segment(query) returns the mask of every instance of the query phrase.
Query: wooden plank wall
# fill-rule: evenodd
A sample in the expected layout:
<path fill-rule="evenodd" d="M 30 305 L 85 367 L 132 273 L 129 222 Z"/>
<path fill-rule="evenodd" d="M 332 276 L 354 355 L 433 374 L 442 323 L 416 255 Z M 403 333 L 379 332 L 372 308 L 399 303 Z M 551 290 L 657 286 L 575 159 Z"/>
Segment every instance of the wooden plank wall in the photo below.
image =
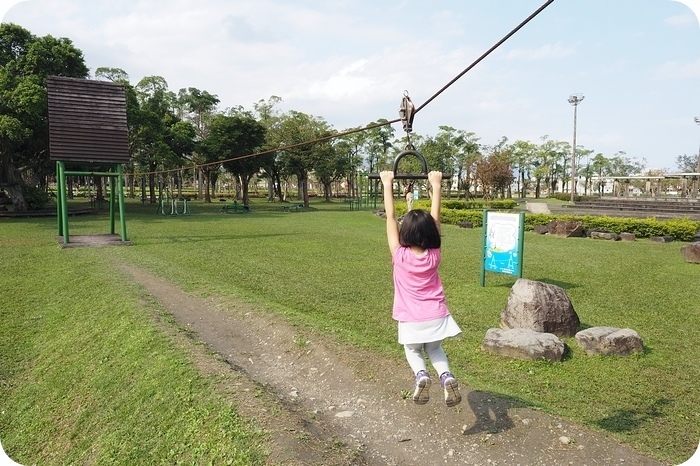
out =
<path fill-rule="evenodd" d="M 130 159 L 128 132 L 126 113 L 126 97 L 123 85 L 110 82 L 52 76 L 47 78 L 48 102 L 50 160 L 57 161 L 91 163 L 128 163 Z"/>

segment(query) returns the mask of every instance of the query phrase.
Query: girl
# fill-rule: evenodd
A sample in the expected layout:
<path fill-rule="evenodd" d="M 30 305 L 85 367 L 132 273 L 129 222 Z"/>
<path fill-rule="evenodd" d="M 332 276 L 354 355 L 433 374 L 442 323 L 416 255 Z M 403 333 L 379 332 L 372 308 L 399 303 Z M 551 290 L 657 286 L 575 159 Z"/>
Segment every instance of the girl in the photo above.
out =
<path fill-rule="evenodd" d="M 398 321 L 398 340 L 404 347 L 407 361 L 416 375 L 413 401 L 418 404 L 428 403 L 431 382 L 423 351 L 440 377 L 446 403 L 448 407 L 456 406 L 461 400 L 457 381 L 450 371 L 447 357 L 441 346 L 442 339 L 458 335 L 461 331 L 447 309 L 445 297 L 438 269 L 441 258 L 441 243 L 439 217 L 441 202 L 441 190 L 442 172 L 430 171 L 428 178 L 432 191 L 431 213 L 418 209 L 407 212 L 399 228 L 395 214 L 393 189 L 394 171 L 385 171 L 380 173 L 383 189 L 388 243 L 392 256 L 394 285 L 395 289 L 392 317 Z"/>

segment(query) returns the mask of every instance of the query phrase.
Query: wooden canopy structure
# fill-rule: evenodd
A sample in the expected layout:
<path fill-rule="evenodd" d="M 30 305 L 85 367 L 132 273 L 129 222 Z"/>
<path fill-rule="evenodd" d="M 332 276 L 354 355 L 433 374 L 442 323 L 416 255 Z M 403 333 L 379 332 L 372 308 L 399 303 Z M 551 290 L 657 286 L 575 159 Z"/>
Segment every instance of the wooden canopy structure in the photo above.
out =
<path fill-rule="evenodd" d="M 121 228 L 121 240 L 127 243 L 122 173 L 121 164 L 129 162 L 129 145 L 126 112 L 126 97 L 124 87 L 117 83 L 53 76 L 47 78 L 49 130 L 49 142 L 50 160 L 56 161 L 59 199 L 57 203 L 58 233 L 65 244 L 69 243 L 66 176 L 99 176 L 110 177 L 110 234 L 115 235 L 115 205 L 118 205 Z M 75 170 L 67 169 L 67 163 L 79 169 Z"/>

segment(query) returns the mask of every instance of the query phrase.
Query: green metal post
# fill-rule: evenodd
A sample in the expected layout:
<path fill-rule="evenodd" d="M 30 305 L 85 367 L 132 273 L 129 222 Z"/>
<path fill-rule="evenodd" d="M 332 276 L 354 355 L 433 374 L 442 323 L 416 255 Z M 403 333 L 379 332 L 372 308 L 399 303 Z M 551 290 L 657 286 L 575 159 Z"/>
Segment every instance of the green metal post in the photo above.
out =
<path fill-rule="evenodd" d="M 124 187 L 122 173 L 122 166 L 120 163 L 117 167 L 117 172 L 118 176 L 117 181 L 117 191 L 119 202 L 119 213 L 120 217 L 121 233 L 122 241 L 127 241 L 127 235 L 125 213 L 125 202 L 123 189 Z"/>
<path fill-rule="evenodd" d="M 110 189 L 109 202 L 110 227 L 110 234 L 115 234 L 115 187 L 114 176 L 109 176 L 109 185 Z"/>
<path fill-rule="evenodd" d="M 519 244 L 519 255 L 520 255 L 518 263 L 517 276 L 518 278 L 522 278 L 523 265 L 524 259 L 524 240 L 525 218 L 525 212 L 520 212 L 519 217 L 519 236 L 518 240 Z"/>
<path fill-rule="evenodd" d="M 59 176 L 61 187 L 59 197 L 61 205 L 60 209 L 61 211 L 62 237 L 63 235 L 64 244 L 69 244 L 68 212 L 67 205 L 67 196 L 66 189 L 67 191 L 65 163 L 60 161 L 57 163 L 59 167 Z"/>
<path fill-rule="evenodd" d="M 56 165 L 57 194 L 56 200 L 57 216 L 57 226 L 58 236 L 63 236 L 62 223 L 62 214 L 61 193 L 65 191 L 61 177 L 60 161 L 59 163 L 57 160 Z"/>

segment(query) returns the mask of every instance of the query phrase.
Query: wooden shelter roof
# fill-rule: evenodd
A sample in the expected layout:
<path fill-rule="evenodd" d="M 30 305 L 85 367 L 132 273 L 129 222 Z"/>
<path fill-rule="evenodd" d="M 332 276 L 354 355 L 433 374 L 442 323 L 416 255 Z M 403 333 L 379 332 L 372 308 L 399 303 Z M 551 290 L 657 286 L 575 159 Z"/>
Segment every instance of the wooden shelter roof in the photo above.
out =
<path fill-rule="evenodd" d="M 128 163 L 130 159 L 128 132 L 126 113 L 126 97 L 123 85 L 116 83 L 83 79 L 52 76 L 47 78 L 49 130 L 49 142 L 50 160 L 57 161 L 91 163 Z"/>

